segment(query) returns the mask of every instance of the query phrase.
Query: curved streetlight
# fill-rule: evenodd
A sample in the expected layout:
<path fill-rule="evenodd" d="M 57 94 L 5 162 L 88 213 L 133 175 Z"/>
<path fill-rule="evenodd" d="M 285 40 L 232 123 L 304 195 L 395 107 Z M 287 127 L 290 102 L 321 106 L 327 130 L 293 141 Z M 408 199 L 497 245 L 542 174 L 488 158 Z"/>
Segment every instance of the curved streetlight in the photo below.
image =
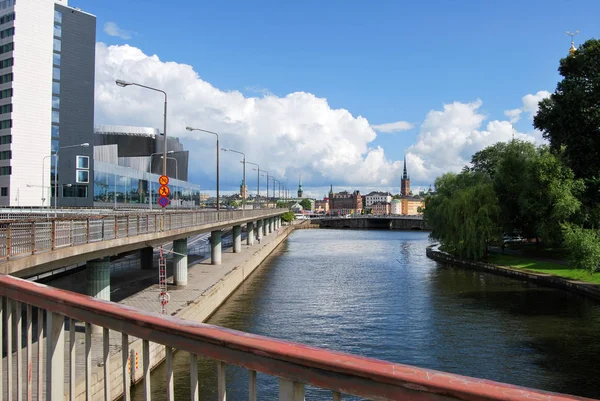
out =
<path fill-rule="evenodd" d="M 219 134 L 215 132 L 210 131 L 198 128 L 187 126 L 186 129 L 188 131 L 198 131 L 215 135 L 217 139 L 216 140 L 216 183 L 217 211 L 220 210 L 219 189 Z"/>
<path fill-rule="evenodd" d="M 60 150 L 70 148 L 82 147 L 86 147 L 86 148 L 90 146 L 89 143 L 80 143 L 82 144 L 72 145 L 66 146 L 58 148 L 55 154 L 55 166 L 54 189 L 54 208 L 56 213 L 57 208 L 58 188 L 58 162 L 59 154 Z"/>
<path fill-rule="evenodd" d="M 232 149 L 224 148 L 220 148 L 225 152 L 231 152 L 235 153 L 240 154 L 243 156 L 243 175 L 242 192 L 243 190 L 242 196 L 243 210 L 247 209 L 246 208 L 246 206 L 247 188 L 248 188 L 246 182 L 246 158 L 245 153 L 241 152 Z"/>
<path fill-rule="evenodd" d="M 155 88 L 147 86 L 133 82 L 121 80 L 115 80 L 115 84 L 121 87 L 132 86 L 136 86 L 155 91 L 163 93 L 164 97 L 164 125 L 163 132 L 164 138 L 163 157 L 164 155 L 163 164 L 163 175 L 167 175 L 166 169 L 167 161 L 166 157 L 167 151 L 167 94 L 165 91 Z"/>

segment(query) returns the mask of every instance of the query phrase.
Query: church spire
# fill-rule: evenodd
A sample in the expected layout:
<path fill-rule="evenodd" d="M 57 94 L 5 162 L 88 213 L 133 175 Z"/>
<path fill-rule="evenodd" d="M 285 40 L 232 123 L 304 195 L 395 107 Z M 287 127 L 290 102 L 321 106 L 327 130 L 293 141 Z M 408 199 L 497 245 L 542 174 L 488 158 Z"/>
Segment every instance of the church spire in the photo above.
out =
<path fill-rule="evenodd" d="M 404 166 L 402 179 L 404 180 L 408 179 L 407 168 L 406 160 L 406 156 L 404 156 Z"/>
<path fill-rule="evenodd" d="M 298 191 L 297 193 L 299 198 L 302 198 L 303 196 L 302 181 L 302 177 L 300 172 L 299 179 L 299 184 Z"/>

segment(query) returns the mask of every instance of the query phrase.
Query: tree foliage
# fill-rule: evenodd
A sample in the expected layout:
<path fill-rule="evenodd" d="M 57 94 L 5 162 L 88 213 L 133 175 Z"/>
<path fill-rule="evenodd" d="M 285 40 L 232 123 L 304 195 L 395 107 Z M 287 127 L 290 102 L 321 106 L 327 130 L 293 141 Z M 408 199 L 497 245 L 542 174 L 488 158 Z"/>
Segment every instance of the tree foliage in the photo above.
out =
<path fill-rule="evenodd" d="M 295 214 L 291 211 L 290 211 L 283 213 L 281 216 L 281 220 L 285 222 L 290 222 L 296 219 Z"/>
<path fill-rule="evenodd" d="M 310 200 L 305 198 L 306 199 L 302 199 L 302 200 L 300 203 L 304 210 L 312 210 L 312 206 Z"/>
<path fill-rule="evenodd" d="M 600 264 L 600 236 L 596 230 L 586 229 L 573 225 L 563 225 L 564 232 L 565 244 L 569 250 L 569 260 L 573 267 L 587 271 L 591 273 L 595 272 L 598 268 Z"/>

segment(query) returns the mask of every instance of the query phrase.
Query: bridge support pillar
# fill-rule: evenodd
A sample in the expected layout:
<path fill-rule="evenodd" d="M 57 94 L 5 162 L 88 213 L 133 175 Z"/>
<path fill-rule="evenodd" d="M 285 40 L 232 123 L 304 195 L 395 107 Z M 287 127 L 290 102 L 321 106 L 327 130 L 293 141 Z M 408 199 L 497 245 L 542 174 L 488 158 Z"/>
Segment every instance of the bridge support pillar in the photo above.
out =
<path fill-rule="evenodd" d="M 263 225 L 263 221 L 261 220 L 257 220 L 256 225 L 257 232 L 257 236 L 263 237 L 264 236 Z"/>
<path fill-rule="evenodd" d="M 262 232 L 261 234 L 264 236 L 266 236 L 268 233 L 268 219 L 264 219 L 263 221 Z"/>
<path fill-rule="evenodd" d="M 246 226 L 247 228 L 247 245 L 252 246 L 254 242 L 254 223 L 252 222 L 248 222 Z"/>
<path fill-rule="evenodd" d="M 237 253 L 241 252 L 241 225 L 237 225 L 233 226 L 233 253 Z"/>
<path fill-rule="evenodd" d="M 222 232 L 219 230 L 211 232 L 211 265 L 221 265 L 222 257 Z"/>
<path fill-rule="evenodd" d="M 86 263 L 86 291 L 88 295 L 103 300 L 110 301 L 110 256 L 102 258 L 91 260 Z M 98 334 L 102 333 L 102 327 L 100 326 L 92 325 L 92 334 Z"/>
<path fill-rule="evenodd" d="M 188 259 L 187 238 L 184 238 L 173 241 L 173 274 L 174 284 L 177 286 L 186 286 L 188 283 Z"/>
<path fill-rule="evenodd" d="M 273 231 L 273 219 L 271 216 L 268 220 L 269 222 L 268 227 L 268 231 L 270 235 Z"/>
<path fill-rule="evenodd" d="M 154 251 L 153 247 L 146 247 L 140 250 L 140 263 L 141 269 L 148 270 L 154 269 L 153 268 L 154 255 Z"/>

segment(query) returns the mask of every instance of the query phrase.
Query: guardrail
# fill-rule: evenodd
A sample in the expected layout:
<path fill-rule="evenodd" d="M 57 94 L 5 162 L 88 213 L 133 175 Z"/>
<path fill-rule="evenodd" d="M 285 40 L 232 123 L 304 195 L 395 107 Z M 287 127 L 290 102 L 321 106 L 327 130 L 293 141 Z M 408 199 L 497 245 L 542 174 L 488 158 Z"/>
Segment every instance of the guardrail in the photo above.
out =
<path fill-rule="evenodd" d="M 204 212 L 200 211 L 188 212 L 147 213 L 83 216 L 27 220 L 12 220 L 0 221 L 0 261 L 5 261 L 15 257 L 30 255 L 62 248 L 89 243 L 190 227 L 205 224 L 230 221 L 255 217 L 260 217 L 274 214 L 279 209 L 224 211 Z"/>
<path fill-rule="evenodd" d="M 304 384 L 331 390 L 333 400 L 341 400 L 342 393 L 378 400 L 410 400 L 422 401 L 458 399 L 467 401 L 540 399 L 557 401 L 580 400 L 584 398 L 547 392 L 351 355 L 227 329 L 147 312 L 3 275 L 0 280 L 0 325 L 5 325 L 7 335 L 1 335 L 2 347 L 7 350 L 6 370 L 0 373 L 0 394 L 11 401 L 16 394 L 30 398 L 37 392 L 37 399 L 42 399 L 42 385 L 45 378 L 46 400 L 59 400 L 80 398 L 90 400 L 101 395 L 109 401 L 123 393 L 123 400 L 130 400 L 131 375 L 128 365 L 131 339 L 135 337 L 142 340 L 142 382 L 145 400 L 151 400 L 150 367 L 151 347 L 159 347 L 166 360 L 166 399 L 174 400 L 173 353 L 178 350 L 188 353 L 191 390 L 190 400 L 198 400 L 198 356 L 217 360 L 218 400 L 225 401 L 227 389 L 225 371 L 227 364 L 240 366 L 249 370 L 249 400 L 257 400 L 256 372 L 279 377 L 279 400 L 304 401 Z M 92 325 L 102 326 L 102 341 L 101 384 L 92 382 Z M 85 355 L 85 389 L 76 390 L 76 354 L 82 349 Z M 111 359 L 109 337 L 111 330 L 121 334 L 121 355 Z M 76 333 L 85 330 L 85 346 L 77 350 Z M 32 339 L 36 339 L 36 358 L 32 358 Z M 33 331 L 33 320 L 38 322 L 35 337 Z M 24 317 L 25 336 L 21 337 Z M 65 330 L 65 319 L 70 329 Z M 43 322 L 44 313 L 46 317 L 45 328 Z M 46 359 L 46 369 L 41 362 Z"/>

